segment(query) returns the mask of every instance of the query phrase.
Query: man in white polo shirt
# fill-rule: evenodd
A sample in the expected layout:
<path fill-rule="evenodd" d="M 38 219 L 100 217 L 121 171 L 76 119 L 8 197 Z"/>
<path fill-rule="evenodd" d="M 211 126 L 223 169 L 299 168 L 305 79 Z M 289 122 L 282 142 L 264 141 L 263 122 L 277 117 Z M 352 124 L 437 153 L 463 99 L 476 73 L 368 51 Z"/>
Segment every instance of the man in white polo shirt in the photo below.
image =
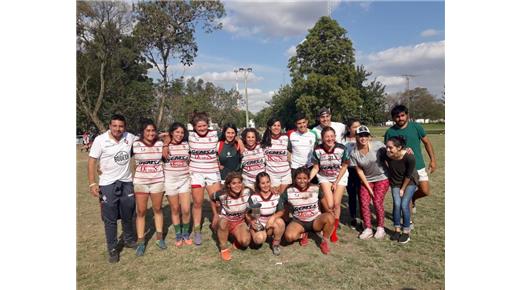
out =
<path fill-rule="evenodd" d="M 126 123 L 125 118 L 121 115 L 116 114 L 112 116 L 109 126 L 109 130 L 95 138 L 89 154 L 88 167 L 88 176 L 90 193 L 95 197 L 100 199 L 101 207 L 101 213 L 104 224 L 107 246 L 109 254 L 109 263 L 115 263 L 119 261 L 119 252 L 117 248 L 117 219 L 121 218 L 123 230 L 124 242 L 124 246 L 133 248 L 136 247 L 134 224 L 133 223 L 133 217 L 135 210 L 135 199 L 130 168 L 130 161 L 132 144 L 135 138 L 133 134 L 125 132 Z M 96 164 L 99 159 L 101 175 L 99 177 L 99 185 L 95 180 Z"/>
<path fill-rule="evenodd" d="M 308 129 L 308 120 L 303 113 L 298 113 L 296 117 L 295 123 L 297 130 L 290 133 L 289 138 L 289 150 L 291 153 L 291 167 L 292 175 L 294 175 L 295 170 L 300 167 L 308 168 L 312 167 L 312 163 L 311 159 L 313 150 L 317 143 L 318 138 L 315 132 Z"/>
<path fill-rule="evenodd" d="M 312 129 L 316 134 L 318 138 L 318 143 L 321 144 L 321 132 L 324 127 L 329 126 L 333 128 L 335 132 L 336 136 L 336 142 L 340 144 L 342 140 L 341 140 L 344 134 L 345 129 L 345 125 L 341 123 L 337 122 L 331 122 L 331 114 L 330 109 L 326 108 L 321 108 L 318 113 L 319 122 L 320 124 L 316 126 Z"/>

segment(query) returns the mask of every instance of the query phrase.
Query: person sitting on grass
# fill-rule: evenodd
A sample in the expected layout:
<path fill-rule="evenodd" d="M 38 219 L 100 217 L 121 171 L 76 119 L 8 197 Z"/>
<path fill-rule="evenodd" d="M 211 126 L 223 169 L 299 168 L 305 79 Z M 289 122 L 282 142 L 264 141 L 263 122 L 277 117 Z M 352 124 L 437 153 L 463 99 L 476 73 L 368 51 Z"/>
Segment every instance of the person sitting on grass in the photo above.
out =
<path fill-rule="evenodd" d="M 330 210 L 322 192 L 317 185 L 310 184 L 310 174 L 308 168 L 300 167 L 295 172 L 295 178 L 292 186 L 288 188 L 280 197 L 277 209 L 277 214 L 284 215 L 279 211 L 289 211 L 292 215 L 292 220 L 287 227 L 284 236 L 287 242 L 290 243 L 300 239 L 300 245 L 304 246 L 308 244 L 308 232 L 314 232 L 321 238 L 320 249 L 323 254 L 328 254 L 330 250 L 328 242 L 334 227 L 334 215 L 330 212 L 321 213 L 320 208 L 320 203 L 323 208 Z"/>
<path fill-rule="evenodd" d="M 255 185 L 255 191 L 251 196 L 249 200 L 249 205 L 252 210 L 247 216 L 250 226 L 250 230 L 253 241 L 255 244 L 260 245 L 264 243 L 268 236 L 272 236 L 272 250 L 274 255 L 281 255 L 280 242 L 285 230 L 285 224 L 282 218 L 284 211 L 276 212 L 276 209 L 279 201 L 280 195 L 275 192 L 271 189 L 271 182 L 269 174 L 265 172 L 262 172 L 257 175 Z"/>
<path fill-rule="evenodd" d="M 245 217 L 248 207 L 248 201 L 252 192 L 251 188 L 244 187 L 242 175 L 237 172 L 230 172 L 225 179 L 224 188 L 213 195 L 211 199 L 220 214 L 213 220 L 216 220 L 217 232 L 221 258 L 226 262 L 232 259 L 231 252 L 227 245 L 229 234 L 233 235 L 235 239 L 235 247 L 246 247 L 250 244 L 251 236 L 248 227 L 245 222 Z"/>

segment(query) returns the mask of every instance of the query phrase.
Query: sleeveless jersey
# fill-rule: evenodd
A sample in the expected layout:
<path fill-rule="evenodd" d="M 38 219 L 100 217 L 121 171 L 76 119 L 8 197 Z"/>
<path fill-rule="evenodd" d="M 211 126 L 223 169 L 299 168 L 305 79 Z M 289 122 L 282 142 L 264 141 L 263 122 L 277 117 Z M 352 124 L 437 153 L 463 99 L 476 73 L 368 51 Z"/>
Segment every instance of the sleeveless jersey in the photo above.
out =
<path fill-rule="evenodd" d="M 188 142 L 184 141 L 179 144 L 174 144 L 170 143 L 168 147 L 169 153 L 168 157 L 164 165 L 164 171 L 166 180 L 176 181 L 180 179 L 183 179 L 189 176 L 189 164 L 190 158 L 189 151 L 189 147 Z"/>
<path fill-rule="evenodd" d="M 320 199 L 323 197 L 323 193 L 319 189 L 318 185 L 312 185 L 305 191 L 299 191 L 296 187 L 290 186 L 292 187 L 287 188 L 285 192 L 281 194 L 277 208 L 277 210 L 283 210 L 286 204 L 290 207 L 293 217 L 303 222 L 310 222 L 317 218 L 321 213 L 319 206 Z"/>
<path fill-rule="evenodd" d="M 218 136 L 217 132 L 209 129 L 205 136 L 201 136 L 197 133 L 193 131 L 190 131 L 188 140 L 189 144 L 190 156 L 190 165 L 189 163 L 190 172 L 195 173 L 203 174 L 208 173 L 215 173 L 219 172 L 218 161 L 217 149 L 218 143 Z"/>
<path fill-rule="evenodd" d="M 247 183 L 254 184 L 257 174 L 261 172 L 265 172 L 265 157 L 264 152 L 259 143 L 253 150 L 245 149 L 242 155 L 241 168 L 242 166 L 242 175 L 244 179 Z"/>
<path fill-rule="evenodd" d="M 259 221 L 261 222 L 264 227 L 265 227 L 268 220 L 277 210 L 277 206 L 279 202 L 280 195 L 271 193 L 269 197 L 265 199 L 262 197 L 260 193 L 253 193 L 250 197 L 249 201 L 249 205 L 260 203 L 261 204 Z"/>
<path fill-rule="evenodd" d="M 318 145 L 314 150 L 312 160 L 313 164 L 319 164 L 319 170 L 318 175 L 332 182 L 334 182 L 338 176 L 340 170 L 343 163 L 350 159 L 349 158 L 348 153 L 344 145 L 336 143 L 334 147 L 328 151 L 325 149 L 323 144 Z"/>
<path fill-rule="evenodd" d="M 266 171 L 269 175 L 274 176 L 284 176 L 290 173 L 290 167 L 288 159 L 288 148 L 289 138 L 285 135 L 281 135 L 278 139 L 272 138 L 270 147 L 265 147 L 264 152 L 266 160 Z"/>
<path fill-rule="evenodd" d="M 133 144 L 133 151 L 134 157 L 136 164 L 136 168 L 133 181 L 134 184 L 151 184 L 159 182 L 164 182 L 164 177 L 162 157 L 162 151 L 163 141 L 157 141 L 153 146 L 149 146 L 145 145 L 142 141 L 135 141 Z"/>
<path fill-rule="evenodd" d="M 220 215 L 230 221 L 240 221 L 244 220 L 246 212 L 248 208 L 248 201 L 250 197 L 251 191 L 249 188 L 245 187 L 241 194 L 238 198 L 234 198 L 229 195 L 223 190 L 216 192 L 213 197 L 212 196 L 213 201 L 217 201 L 220 203 L 221 211 Z"/>

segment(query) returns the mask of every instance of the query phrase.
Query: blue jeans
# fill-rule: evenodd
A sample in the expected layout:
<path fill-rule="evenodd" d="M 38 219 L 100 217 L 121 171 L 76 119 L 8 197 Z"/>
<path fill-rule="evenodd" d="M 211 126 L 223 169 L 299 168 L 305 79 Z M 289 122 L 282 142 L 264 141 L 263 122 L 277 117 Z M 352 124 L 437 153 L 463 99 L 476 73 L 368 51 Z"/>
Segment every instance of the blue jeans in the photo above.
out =
<path fill-rule="evenodd" d="M 408 185 L 406 188 L 402 197 L 400 195 L 400 187 L 392 187 L 391 189 L 393 200 L 393 219 L 395 227 L 400 227 L 401 213 L 403 217 L 403 231 L 408 232 L 410 229 L 410 210 L 409 205 L 417 187 L 416 185 Z"/>

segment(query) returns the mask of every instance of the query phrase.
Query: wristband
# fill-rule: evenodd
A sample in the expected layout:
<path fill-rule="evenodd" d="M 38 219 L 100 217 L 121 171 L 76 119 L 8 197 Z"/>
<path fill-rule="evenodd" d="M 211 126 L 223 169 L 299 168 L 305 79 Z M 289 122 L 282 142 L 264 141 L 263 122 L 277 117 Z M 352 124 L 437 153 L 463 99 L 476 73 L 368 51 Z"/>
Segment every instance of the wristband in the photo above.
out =
<path fill-rule="evenodd" d="M 93 183 L 89 185 L 89 189 L 90 188 L 95 185 L 97 185 L 97 183 Z"/>

